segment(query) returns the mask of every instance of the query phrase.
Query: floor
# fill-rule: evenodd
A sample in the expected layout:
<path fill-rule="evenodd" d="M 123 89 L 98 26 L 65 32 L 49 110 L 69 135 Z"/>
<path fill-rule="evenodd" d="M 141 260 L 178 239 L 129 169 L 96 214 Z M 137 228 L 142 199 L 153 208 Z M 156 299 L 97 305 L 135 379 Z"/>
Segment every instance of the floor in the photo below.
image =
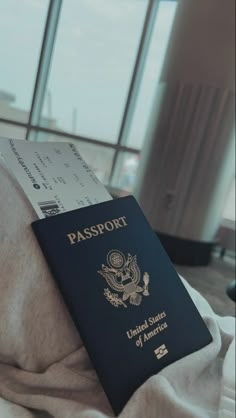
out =
<path fill-rule="evenodd" d="M 180 274 L 197 290 L 205 297 L 216 313 L 222 316 L 236 316 L 235 308 L 236 306 L 234 302 L 230 300 L 226 293 L 226 287 L 231 281 L 235 279 L 235 259 L 226 256 L 223 260 L 218 257 L 220 256 L 215 256 L 209 266 L 205 267 L 197 267 L 175 266 L 179 274 Z"/>

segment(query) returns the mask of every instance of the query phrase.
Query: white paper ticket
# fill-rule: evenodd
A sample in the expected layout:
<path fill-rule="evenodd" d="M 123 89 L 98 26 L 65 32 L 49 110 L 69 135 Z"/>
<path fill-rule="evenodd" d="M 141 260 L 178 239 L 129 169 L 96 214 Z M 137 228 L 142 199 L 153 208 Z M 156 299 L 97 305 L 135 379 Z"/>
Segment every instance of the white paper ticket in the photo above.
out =
<path fill-rule="evenodd" d="M 75 209 L 110 200 L 112 199 L 108 192 L 85 162 L 78 151 L 77 147 L 73 144 L 67 143 L 47 142 L 41 143 L 9 139 L 0 139 L 0 152 L 6 164 L 14 175 L 30 201 L 38 216 L 42 218 L 55 215 Z"/>

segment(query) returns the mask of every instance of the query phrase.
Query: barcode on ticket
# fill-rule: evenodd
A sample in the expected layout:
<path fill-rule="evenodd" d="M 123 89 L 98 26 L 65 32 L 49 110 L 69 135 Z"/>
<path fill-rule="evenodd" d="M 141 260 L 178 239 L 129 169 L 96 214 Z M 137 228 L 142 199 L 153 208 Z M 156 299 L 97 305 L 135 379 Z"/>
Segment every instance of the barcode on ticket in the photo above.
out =
<path fill-rule="evenodd" d="M 59 207 L 57 203 L 57 202 L 52 200 L 52 201 L 37 202 L 41 210 L 45 216 L 46 217 L 48 217 L 56 215 L 60 213 L 61 212 Z"/>

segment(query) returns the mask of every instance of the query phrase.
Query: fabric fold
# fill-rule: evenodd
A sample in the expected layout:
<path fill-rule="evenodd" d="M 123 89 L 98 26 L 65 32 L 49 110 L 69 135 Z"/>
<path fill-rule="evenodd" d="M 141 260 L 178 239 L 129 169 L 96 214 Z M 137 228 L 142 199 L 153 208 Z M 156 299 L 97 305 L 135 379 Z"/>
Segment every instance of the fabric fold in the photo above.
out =
<path fill-rule="evenodd" d="M 0 238 L 1 242 L 0 261 L 1 268 L 0 277 L 0 418 L 105 418 L 112 417 L 113 413 L 78 333 L 71 319 L 31 230 L 30 223 L 37 218 L 16 181 L 0 163 Z M 231 392 L 232 386 L 228 379 L 231 362 L 228 351 L 234 335 L 235 323 L 233 318 L 221 318 L 216 315 L 204 298 L 183 280 L 184 284 L 206 323 L 213 337 L 213 342 L 204 348 L 176 362 L 150 378 L 135 392 L 121 413 L 119 418 L 191 418 L 218 417 L 220 410 L 231 410 Z"/>

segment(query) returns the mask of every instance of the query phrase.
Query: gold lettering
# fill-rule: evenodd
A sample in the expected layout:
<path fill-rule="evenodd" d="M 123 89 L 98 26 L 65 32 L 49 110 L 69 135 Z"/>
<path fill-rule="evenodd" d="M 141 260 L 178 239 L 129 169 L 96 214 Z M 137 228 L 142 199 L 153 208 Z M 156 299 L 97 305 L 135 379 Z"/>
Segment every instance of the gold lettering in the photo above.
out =
<path fill-rule="evenodd" d="M 76 238 L 76 234 L 74 233 L 69 233 L 71 234 L 67 234 L 67 236 L 69 239 L 71 245 L 74 244 L 75 244 L 76 240 L 75 242 Z"/>
<path fill-rule="evenodd" d="M 98 229 L 100 234 L 101 234 L 105 233 L 103 232 L 104 228 L 104 225 L 103 224 L 99 224 L 95 226 L 98 228 L 96 229 Z"/>
<path fill-rule="evenodd" d="M 84 232 L 85 236 L 87 239 L 92 238 L 93 234 L 91 233 L 89 228 L 85 228 L 83 232 Z"/>
<path fill-rule="evenodd" d="M 123 226 L 127 226 L 128 224 L 125 222 L 126 216 L 123 216 L 118 219 L 121 220 L 122 220 L 123 224 Z"/>
<path fill-rule="evenodd" d="M 130 330 L 126 332 L 127 335 L 130 340 L 133 336 L 132 330 Z"/>
<path fill-rule="evenodd" d="M 161 319 L 162 319 L 166 317 L 166 314 L 164 310 L 162 313 L 160 313 L 154 317 L 149 317 L 148 321 L 150 326 L 151 325 L 152 325 L 159 321 Z"/>
<path fill-rule="evenodd" d="M 110 221 L 105 222 L 105 226 L 104 224 L 106 230 L 111 231 L 114 229 L 114 226 L 112 222 Z M 108 225 L 112 226 L 111 227 L 111 229 L 108 228 Z"/>
<path fill-rule="evenodd" d="M 158 334 L 166 329 L 168 326 L 166 322 L 162 323 L 164 324 L 158 324 L 157 328 L 156 328 L 153 330 L 147 333 L 144 333 L 144 342 L 148 340 L 157 334 Z"/>
<path fill-rule="evenodd" d="M 85 240 L 86 240 L 86 239 L 79 230 L 78 232 L 77 230 L 77 242 L 80 242 L 82 240 L 80 239 Z"/>
<path fill-rule="evenodd" d="M 79 242 L 99 235 L 100 234 L 104 234 L 104 229 L 109 232 L 114 230 L 115 229 L 121 228 L 128 225 L 126 221 L 126 216 L 122 216 L 122 217 L 114 219 L 107 221 L 103 224 L 100 224 L 94 225 L 90 227 L 86 227 L 82 232 L 78 231 L 75 233 L 71 233 L 67 234 L 67 236 L 71 245 Z"/>
<path fill-rule="evenodd" d="M 96 226 L 93 226 L 89 229 L 91 230 L 93 234 L 91 235 L 95 236 L 98 236 L 98 232 L 96 228 Z"/>
<path fill-rule="evenodd" d="M 129 339 L 130 339 L 137 335 L 149 327 L 147 320 L 145 320 L 145 322 L 143 324 L 137 325 L 135 329 L 131 329 L 128 331 L 126 333 Z"/>
<path fill-rule="evenodd" d="M 116 228 L 116 229 L 122 227 L 122 225 L 120 225 L 119 220 L 120 219 L 113 219 L 112 221 L 114 224 Z"/>

